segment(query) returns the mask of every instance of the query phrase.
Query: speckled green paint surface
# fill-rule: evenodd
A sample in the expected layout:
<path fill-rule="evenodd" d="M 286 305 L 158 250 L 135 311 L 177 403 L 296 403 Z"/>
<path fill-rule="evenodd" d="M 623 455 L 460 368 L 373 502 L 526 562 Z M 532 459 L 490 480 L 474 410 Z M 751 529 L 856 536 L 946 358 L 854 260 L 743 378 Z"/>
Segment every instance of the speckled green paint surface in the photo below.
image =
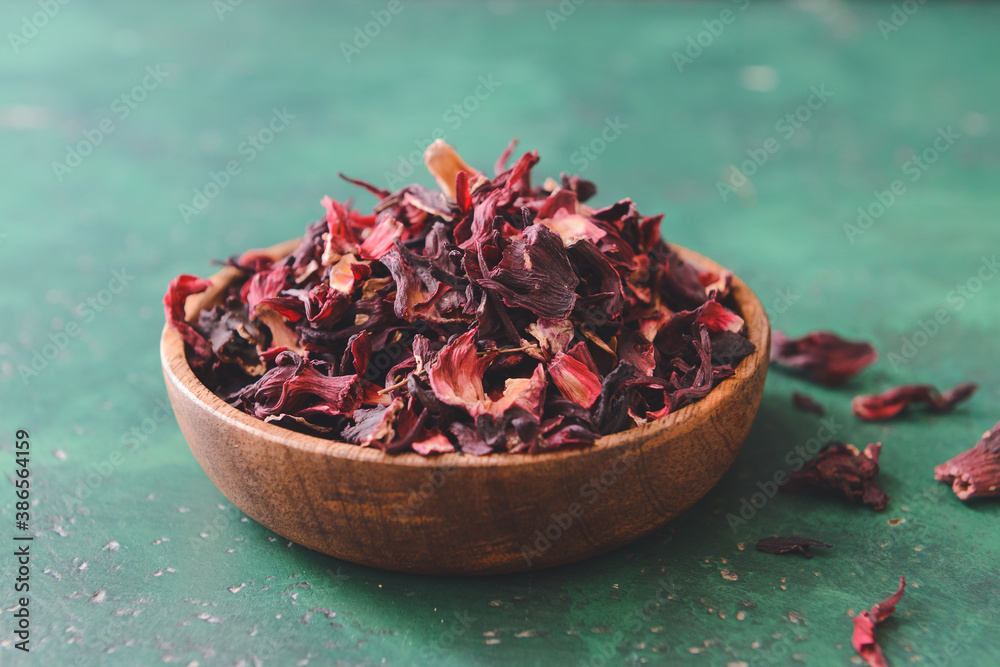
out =
<path fill-rule="evenodd" d="M 3 2 L 0 15 L 0 450 L 5 480 L 12 477 L 14 432 L 25 427 L 32 436 L 31 654 L 13 646 L 14 488 L 0 487 L 0 663 L 7 665 L 322 665 L 851 664 L 851 614 L 887 596 L 906 574 L 906 597 L 878 635 L 891 664 L 998 665 L 1000 502 L 962 503 L 932 477 L 932 467 L 974 444 L 1000 417 L 997 333 L 1000 280 L 984 262 L 1000 251 L 1000 129 L 995 7 L 923 5 L 891 32 L 892 7 L 828 2 L 609 6 L 586 2 L 562 18 L 556 5 L 406 3 L 349 62 L 341 46 L 387 5 L 242 2 L 223 13 L 209 0 L 156 3 L 76 2 L 64 5 L 35 32 L 25 27 L 39 10 L 37 2 Z M 157 348 L 164 286 L 176 273 L 210 273 L 209 261 L 292 237 L 320 214 L 321 195 L 372 201 L 335 177 L 339 170 L 384 186 L 393 173 L 436 130 L 486 170 L 512 135 L 542 154 L 539 174 L 580 171 L 598 183 L 600 204 L 631 196 L 644 213 L 665 212 L 664 235 L 727 264 L 757 290 L 777 327 L 796 335 L 822 327 L 875 342 L 883 359 L 843 390 L 821 389 L 772 371 L 757 421 L 741 456 L 716 489 L 667 528 L 606 556 L 549 571 L 481 579 L 428 578 L 372 570 L 309 552 L 247 519 L 214 488 L 187 448 L 165 402 Z M 882 513 L 821 497 L 764 497 L 776 472 L 791 470 L 799 449 L 830 432 L 855 445 L 883 442 L 881 482 L 892 500 Z M 980 393 L 953 414 L 932 418 L 919 413 L 890 424 L 859 424 L 849 414 L 850 397 L 903 382 L 955 383 L 979 381 Z M 759 537 L 797 532 L 836 545 L 812 558 L 763 555 L 752 548 Z M 233 159 L 241 172 L 187 221 L 181 210 Z M 858 235 L 846 228 L 898 178 L 902 193 Z M 294 116 L 271 142 L 252 153 L 240 144 L 267 125 L 276 108 Z M 827 425 L 791 407 L 792 390 L 808 391 L 829 409 Z M 87 134 L 102 141 L 69 172 L 56 166 Z M 908 161 L 934 147 L 939 131 L 957 133 L 925 171 Z M 744 184 L 731 168 L 757 156 L 769 138 L 772 151 Z M 931 336 L 919 332 L 940 309 L 948 320 Z M 123 118 L 122 95 L 143 97 Z M 796 112 L 809 118 L 796 127 L 779 123 Z M 37 350 L 36 375 L 25 375 Z"/>

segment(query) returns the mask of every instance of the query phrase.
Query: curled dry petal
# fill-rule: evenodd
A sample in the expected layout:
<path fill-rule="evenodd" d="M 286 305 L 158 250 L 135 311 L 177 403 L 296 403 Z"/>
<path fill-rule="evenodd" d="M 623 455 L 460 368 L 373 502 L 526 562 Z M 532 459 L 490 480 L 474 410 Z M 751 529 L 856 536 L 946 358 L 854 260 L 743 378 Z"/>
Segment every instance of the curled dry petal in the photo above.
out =
<path fill-rule="evenodd" d="M 818 455 L 803 466 L 789 475 L 789 481 L 781 488 L 785 493 L 796 494 L 808 489 L 813 489 L 836 493 L 856 502 L 862 502 L 876 510 L 884 509 L 888 501 L 888 497 L 875 481 L 879 471 L 878 459 L 881 447 L 880 443 L 869 444 L 862 452 L 850 444 L 835 442 L 822 449 Z"/>
<path fill-rule="evenodd" d="M 211 346 L 204 336 L 185 320 L 185 304 L 188 296 L 206 291 L 213 286 L 212 282 L 192 275 L 180 275 L 171 281 L 163 301 L 166 319 L 172 328 L 179 332 L 187 344 L 191 346 L 193 354 L 192 363 L 196 368 L 204 366 L 210 359 L 213 353 Z"/>
<path fill-rule="evenodd" d="M 951 484 L 954 492 L 963 501 L 971 498 L 1000 496 L 1000 421 L 992 429 L 986 432 L 974 447 L 935 467 L 935 479 Z"/>
<path fill-rule="evenodd" d="M 854 398 L 851 405 L 853 413 L 860 419 L 868 421 L 879 421 L 889 419 L 905 412 L 911 404 L 922 403 L 926 405 L 926 411 L 934 413 L 948 413 L 959 403 L 971 397 L 979 387 L 974 383 L 963 383 L 941 394 L 932 385 L 902 385 L 874 395 L 860 395 Z"/>
<path fill-rule="evenodd" d="M 252 415 L 262 419 L 269 416 L 300 413 L 306 407 L 321 405 L 325 413 L 331 416 L 342 415 L 352 415 L 362 402 L 362 388 L 357 375 L 337 376 L 327 376 L 317 370 L 314 363 L 306 360 L 291 352 L 279 353 L 275 360 L 276 366 L 263 375 L 258 381 L 242 390 L 235 399 Z"/>
<path fill-rule="evenodd" d="M 368 260 L 378 260 L 389 251 L 393 249 L 395 240 L 402 236 L 404 227 L 400 222 L 390 215 L 386 215 L 375 226 L 359 247 L 359 253 L 362 258 Z"/>
<path fill-rule="evenodd" d="M 878 352 L 867 342 L 845 340 L 833 333 L 824 331 L 814 332 L 798 339 L 789 339 L 782 331 L 774 330 L 772 339 L 771 361 L 776 364 L 800 370 L 808 377 L 822 384 L 835 385 L 840 384 L 854 377 L 878 359 Z"/>
<path fill-rule="evenodd" d="M 585 363 L 568 354 L 558 353 L 548 367 L 553 382 L 565 397 L 586 408 L 590 408 L 599 396 L 601 392 L 601 377 Z"/>
<path fill-rule="evenodd" d="M 509 408 L 516 405 L 531 413 L 538 413 L 544 400 L 545 378 L 543 366 L 539 364 L 530 378 L 507 378 L 502 395 L 493 400 L 487 395 L 483 386 L 483 376 L 497 355 L 496 351 L 479 357 L 476 351 L 475 340 L 478 330 L 474 329 L 458 337 L 439 352 L 433 363 L 427 367 L 428 381 L 437 398 L 446 404 L 463 408 L 474 419 L 483 415 L 499 417 Z"/>
<path fill-rule="evenodd" d="M 476 281 L 482 288 L 496 293 L 506 305 L 528 309 L 540 318 L 555 320 L 564 320 L 573 309 L 577 296 L 574 291 L 580 279 L 573 270 L 559 237 L 541 225 L 533 225 L 524 231 L 524 238 L 510 241 L 496 264 L 491 267 L 484 254 L 480 252 L 480 266 L 484 277 Z"/>
<path fill-rule="evenodd" d="M 894 613 L 896 606 L 903 596 L 905 589 L 905 577 L 901 576 L 899 586 L 896 592 L 882 603 L 876 603 L 870 610 L 864 610 L 854 618 L 854 629 L 852 637 L 852 645 L 869 667 L 888 667 L 888 664 L 879 645 L 875 640 L 875 627 Z"/>

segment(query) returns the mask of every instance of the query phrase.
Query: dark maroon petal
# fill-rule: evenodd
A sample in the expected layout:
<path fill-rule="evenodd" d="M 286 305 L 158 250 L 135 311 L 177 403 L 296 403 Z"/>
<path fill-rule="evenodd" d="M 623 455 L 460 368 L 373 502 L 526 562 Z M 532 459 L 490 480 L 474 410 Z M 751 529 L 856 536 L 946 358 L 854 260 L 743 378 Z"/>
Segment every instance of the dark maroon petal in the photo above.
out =
<path fill-rule="evenodd" d="M 455 422 L 449 427 L 451 432 L 458 440 L 461 451 L 466 454 L 476 456 L 483 456 L 492 453 L 493 449 L 486 441 L 477 428 L 459 422 Z"/>
<path fill-rule="evenodd" d="M 640 424 L 664 417 L 672 411 L 671 395 L 674 390 L 671 384 L 664 379 L 653 377 L 640 377 L 628 381 L 624 384 L 625 390 L 629 396 L 629 413 L 636 423 Z"/>
<path fill-rule="evenodd" d="M 710 336 L 712 345 L 712 362 L 717 366 L 729 366 L 735 368 L 745 358 L 753 353 L 756 349 L 755 345 L 748 340 L 744 335 L 730 331 L 722 331 Z"/>
<path fill-rule="evenodd" d="M 330 377 L 317 371 L 313 364 L 288 351 L 280 353 L 275 360 L 277 365 L 262 376 L 258 381 L 244 389 L 237 398 L 250 414 L 262 419 L 269 416 L 284 414 L 296 415 L 300 410 L 320 404 L 325 405 L 330 414 L 350 416 L 361 405 L 362 393 L 358 375 Z"/>
<path fill-rule="evenodd" d="M 813 557 L 810 548 L 814 546 L 828 548 L 832 548 L 832 546 L 811 538 L 795 537 L 770 537 L 759 540 L 756 547 L 760 551 L 772 554 L 783 554 L 795 552 L 801 553 L 808 558 Z"/>
<path fill-rule="evenodd" d="M 364 188 L 381 200 L 389 196 L 390 191 L 385 189 L 379 188 L 365 181 L 351 178 L 346 176 L 342 173 L 338 173 L 338 176 L 342 179 L 354 185 Z"/>
<path fill-rule="evenodd" d="M 633 365 L 642 376 L 653 376 L 657 365 L 657 354 L 655 345 L 636 332 L 628 334 L 623 334 L 619 342 L 617 352 L 620 359 Z M 713 344 L 713 359 L 714 357 L 714 342 Z"/>
<path fill-rule="evenodd" d="M 545 442 L 542 449 L 555 449 L 569 447 L 588 446 L 594 443 L 599 436 L 597 433 L 583 426 L 577 425 L 570 425 L 557 430 L 552 433 L 545 436 Z"/>
<path fill-rule="evenodd" d="M 782 331 L 774 330 L 772 339 L 771 361 L 776 364 L 800 370 L 808 377 L 822 384 L 833 385 L 840 384 L 852 378 L 878 359 L 878 353 L 869 343 L 848 341 L 831 332 L 820 331 L 811 333 L 799 339 L 789 339 Z"/>
<path fill-rule="evenodd" d="M 979 387 L 972 383 L 963 383 L 948 391 L 940 393 L 932 385 L 902 385 L 874 395 L 859 395 L 852 400 L 852 411 L 858 418 L 869 421 L 879 421 L 889 419 L 906 412 L 910 405 L 924 403 L 928 412 L 937 413 L 951 412 L 957 404 L 971 397 Z"/>
<path fill-rule="evenodd" d="M 683 309 L 697 308 L 708 299 L 708 294 L 701 282 L 698 270 L 690 264 L 683 261 L 671 251 L 667 256 L 666 269 L 663 275 L 663 280 L 668 302 L 672 307 Z"/>
<path fill-rule="evenodd" d="M 825 415 L 825 410 L 823 406 L 809 396 L 798 392 L 793 392 L 792 395 L 793 404 L 800 410 L 813 413 L 821 417 Z"/>
<path fill-rule="evenodd" d="M 491 247 L 495 253 L 498 249 L 494 246 L 479 246 L 479 262 L 483 277 L 476 281 L 483 289 L 496 293 L 507 306 L 525 308 L 540 318 L 555 320 L 565 319 L 572 310 L 577 298 L 575 289 L 579 281 L 570 264 L 560 238 L 543 226 L 533 225 L 524 230 L 524 238 L 510 241 L 502 251 L 495 266 L 490 266 L 486 253 Z"/>
<path fill-rule="evenodd" d="M 617 317 L 621 314 L 624 304 L 624 298 L 621 278 L 602 252 L 590 240 L 583 238 L 566 249 L 576 274 L 580 277 L 580 283 L 577 289 L 577 312 L 585 322 L 591 322 L 598 327 Z"/>
<path fill-rule="evenodd" d="M 872 443 L 862 451 L 851 445 L 840 443 L 832 443 L 819 452 L 817 457 L 809 461 L 802 467 L 789 475 L 789 481 L 781 488 L 785 493 L 796 494 L 809 489 L 814 489 L 836 493 L 856 502 L 862 502 L 878 510 L 884 509 L 888 501 L 888 497 L 875 481 L 879 471 L 878 461 L 881 443 Z"/>
<path fill-rule="evenodd" d="M 626 382 L 639 376 L 637 369 L 629 363 L 622 361 L 603 379 L 601 394 L 593 409 L 594 423 L 602 435 L 617 432 L 630 425 L 635 425 L 628 415 L 629 397 L 628 392 L 623 391 Z"/>

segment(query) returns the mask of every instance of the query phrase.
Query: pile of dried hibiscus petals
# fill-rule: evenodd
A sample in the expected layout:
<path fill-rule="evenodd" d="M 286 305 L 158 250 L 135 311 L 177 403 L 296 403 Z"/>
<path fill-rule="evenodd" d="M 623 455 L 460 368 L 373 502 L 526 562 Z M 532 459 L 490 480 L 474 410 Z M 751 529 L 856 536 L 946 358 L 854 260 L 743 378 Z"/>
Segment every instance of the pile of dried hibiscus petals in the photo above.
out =
<path fill-rule="evenodd" d="M 210 288 L 211 282 L 187 275 L 172 280 L 164 301 L 168 322 L 185 337 L 190 365 L 208 387 L 247 414 L 297 430 L 393 452 L 488 454 L 492 452 L 533 452 L 591 444 L 596 438 L 654 420 L 706 396 L 755 347 L 746 337 L 744 320 L 732 309 L 729 274 L 701 270 L 683 261 L 660 237 L 661 216 L 643 217 L 629 198 L 599 209 L 584 205 L 596 192 L 594 185 L 574 175 L 532 186 L 531 173 L 539 158 L 533 150 L 506 167 L 517 141 L 510 143 L 497 162 L 492 180 L 468 165 L 440 139 L 429 147 L 424 158 L 441 191 L 410 184 L 395 193 L 344 177 L 379 198 L 370 214 L 324 197 L 325 218 L 309 226 L 298 248 L 282 260 L 254 251 L 228 261 L 240 275 L 196 320 L 184 321 L 185 298 Z"/>

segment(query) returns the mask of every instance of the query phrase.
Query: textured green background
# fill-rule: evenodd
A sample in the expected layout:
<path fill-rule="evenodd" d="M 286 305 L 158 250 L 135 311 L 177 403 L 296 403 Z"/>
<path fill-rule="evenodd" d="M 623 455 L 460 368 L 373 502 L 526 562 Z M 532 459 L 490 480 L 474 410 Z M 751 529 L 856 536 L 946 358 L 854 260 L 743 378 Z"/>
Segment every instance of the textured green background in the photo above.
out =
<path fill-rule="evenodd" d="M 1000 375 L 996 367 L 999 279 L 958 300 L 948 293 L 969 282 L 1000 246 L 996 7 L 924 5 L 885 39 L 878 25 L 892 7 L 831 2 L 615 6 L 586 3 L 552 27 L 541 4 L 409 4 L 348 64 L 339 46 L 387 3 L 341 6 L 247 0 L 220 18 L 210 0 L 155 3 L 73 1 L 16 51 L 8 36 L 39 8 L 34 2 L 4 1 L 0 16 L 0 422 L 1 470 L 11 475 L 14 430 L 31 430 L 33 486 L 32 654 L 12 650 L 10 612 L 0 613 L 0 661 L 4 664 L 366 664 L 583 664 L 656 662 L 695 664 L 851 664 L 851 614 L 890 594 L 900 573 L 911 583 L 897 613 L 878 633 L 892 664 L 1000 664 L 996 635 L 1000 504 L 963 504 L 932 478 L 932 466 L 971 446 L 1000 416 Z M 883 360 L 842 391 L 821 390 L 773 371 L 752 434 L 736 464 L 714 491 L 665 530 L 606 556 L 549 571 L 482 579 L 429 578 L 377 571 L 308 552 L 243 517 L 212 485 L 189 452 L 173 420 L 152 421 L 165 395 L 159 367 L 160 300 L 168 279 L 181 272 L 210 273 L 209 260 L 292 237 L 320 214 L 319 198 L 358 194 L 334 176 L 339 169 L 377 183 L 437 128 L 474 164 L 488 168 L 512 134 L 543 155 L 538 173 L 553 175 L 585 166 L 572 155 L 617 117 L 627 126 L 582 173 L 598 183 L 601 204 L 631 195 L 644 213 L 665 211 L 664 236 L 715 258 L 741 274 L 767 304 L 775 326 L 796 335 L 820 327 L 876 342 Z M 818 419 L 791 409 L 789 394 L 808 389 L 827 406 L 841 440 L 884 443 L 882 482 L 892 501 L 883 513 L 822 498 L 777 496 L 733 531 L 725 518 L 787 464 L 785 455 L 819 433 Z M 899 382 L 957 383 L 979 381 L 980 393 L 951 415 L 870 426 L 849 415 L 850 396 Z M 762 555 L 752 548 L 759 537 L 797 532 L 837 545 L 813 559 Z M 771 136 L 780 147 L 736 195 L 721 198 L 716 181 Z M 231 159 L 242 160 L 243 171 L 199 214 L 184 222 L 178 208 Z M 907 189 L 864 235 L 850 242 L 843 226 L 899 177 Z M 904 163 L 948 127 L 962 135 L 916 183 L 903 172 Z M 115 125 L 91 154 L 60 180 L 51 166 L 106 117 Z M 240 143 L 264 126 L 276 106 L 296 117 L 251 163 L 238 153 Z M 18 369 L 71 321 L 81 330 L 39 374 L 22 381 Z M 170 74 L 125 120 L 111 106 L 157 64 Z M 672 58 L 728 7 L 735 17 L 681 73 Z M 775 125 L 823 84 L 833 95 L 789 138 Z M 951 318 L 905 365 L 888 362 L 939 308 Z M 100 313 L 76 310 L 122 270 L 135 278 Z M 490 74 L 500 85 L 458 124 L 448 112 Z M 0 553 L 7 554 L 13 529 L 13 488 L 0 489 Z M 12 557 L 0 556 L 2 609 L 12 606 Z M 127 434 L 144 422 L 150 432 L 141 443 Z"/>

